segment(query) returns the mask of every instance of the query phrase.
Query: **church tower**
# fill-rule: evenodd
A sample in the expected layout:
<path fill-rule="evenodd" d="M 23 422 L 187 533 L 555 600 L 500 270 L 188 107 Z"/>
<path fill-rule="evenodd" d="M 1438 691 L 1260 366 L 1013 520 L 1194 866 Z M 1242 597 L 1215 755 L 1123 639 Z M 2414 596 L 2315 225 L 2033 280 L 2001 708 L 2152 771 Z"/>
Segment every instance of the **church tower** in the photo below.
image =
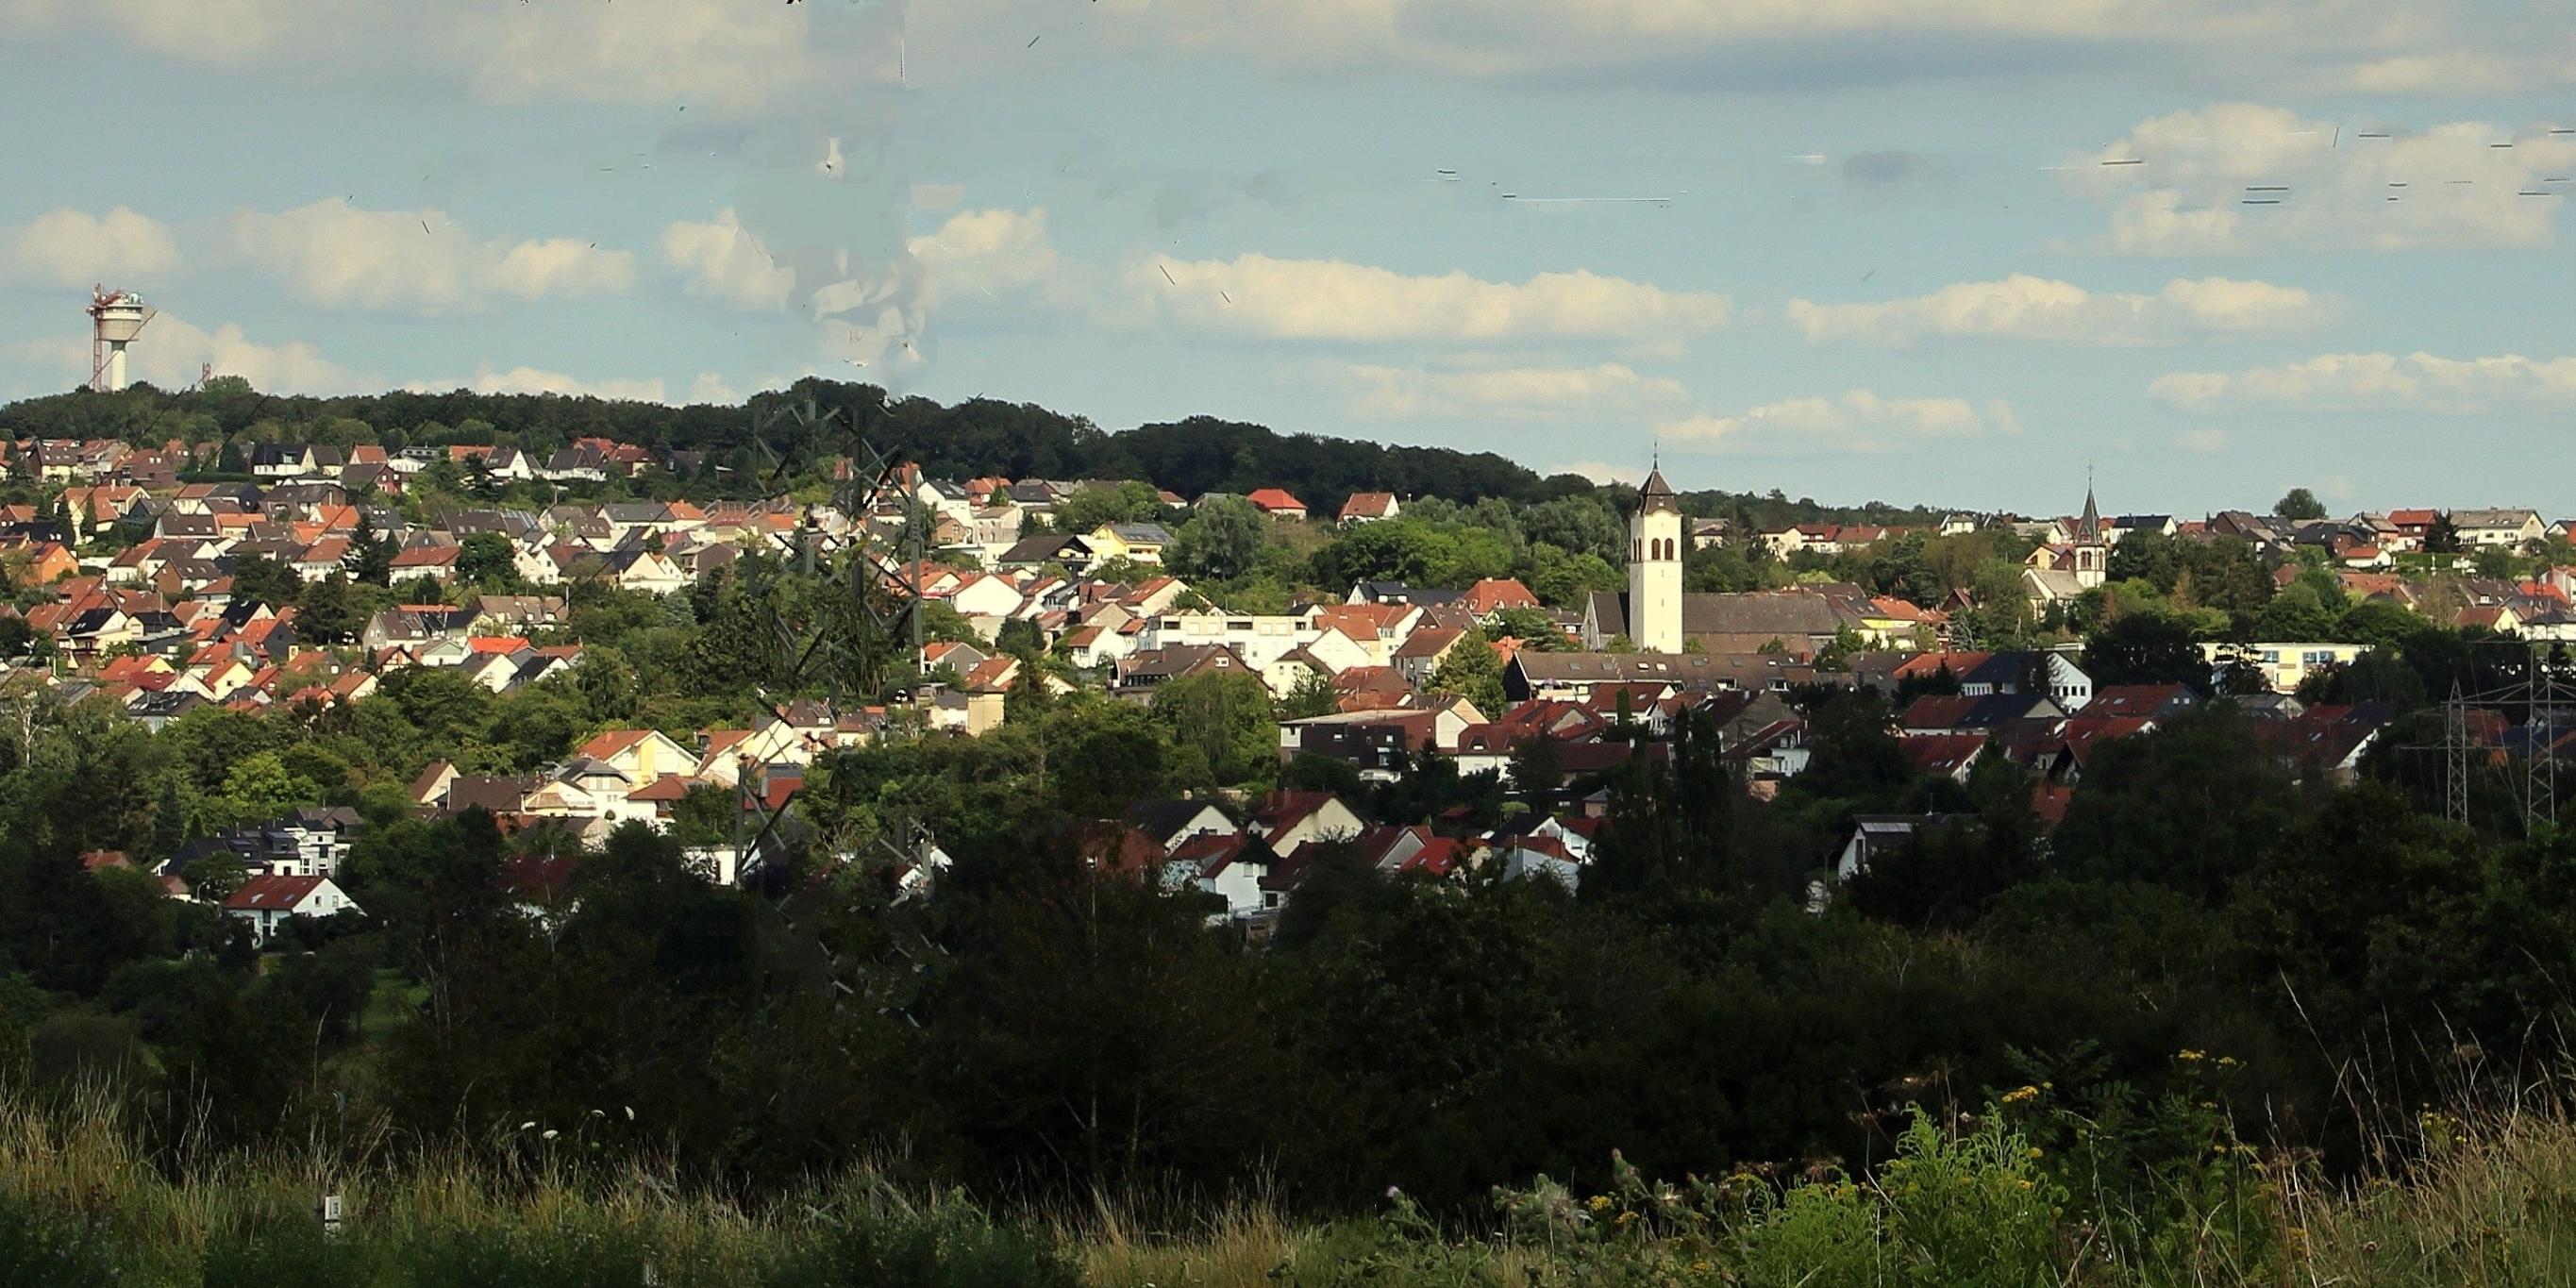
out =
<path fill-rule="evenodd" d="M 1640 650 L 1655 653 L 1680 653 L 1683 647 L 1682 617 L 1684 525 L 1677 499 L 1659 471 L 1659 463 L 1644 482 L 1630 524 L 1632 543 L 1626 613 L 1628 633 Z"/>
<path fill-rule="evenodd" d="M 2104 585 L 2107 579 L 2108 546 L 2106 529 L 2099 513 L 2092 486 L 2089 481 L 2083 510 L 2077 522 L 2071 543 L 2076 584 L 2079 588 L 2088 589 Z"/>

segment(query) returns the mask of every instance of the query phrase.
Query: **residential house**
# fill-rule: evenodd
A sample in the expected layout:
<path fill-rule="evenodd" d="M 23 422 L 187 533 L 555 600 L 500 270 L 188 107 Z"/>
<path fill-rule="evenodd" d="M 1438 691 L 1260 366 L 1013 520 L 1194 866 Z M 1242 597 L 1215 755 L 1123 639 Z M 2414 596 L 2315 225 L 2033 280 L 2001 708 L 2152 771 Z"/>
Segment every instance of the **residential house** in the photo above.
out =
<path fill-rule="evenodd" d="M 1402 641 L 1393 654 L 1392 665 L 1417 689 L 1427 687 L 1434 673 L 1445 659 L 1468 638 L 1468 633 L 1462 629 L 1425 627 L 1414 631 Z M 1476 648 L 1488 648 L 1479 640 L 1464 646 Z"/>
<path fill-rule="evenodd" d="M 1244 499 L 1271 517 L 1280 519 L 1303 520 L 1308 516 L 1308 510 L 1304 503 L 1282 489 L 1266 486 L 1248 493 Z"/>
<path fill-rule="evenodd" d="M 699 755 L 656 729 L 611 729 L 594 736 L 576 749 L 576 757 L 602 762 L 625 775 L 633 785 L 651 784 L 667 775 L 688 775 L 694 771 L 700 759 Z"/>
<path fill-rule="evenodd" d="M 1099 560 L 1123 559 L 1137 563 L 1160 566 L 1165 551 L 1172 539 L 1172 534 L 1160 524 L 1152 523 L 1102 524 L 1086 536 L 1085 541 Z"/>
<path fill-rule="evenodd" d="M 1229 835 L 1237 831 L 1237 825 L 1211 802 L 1193 799 L 1139 800 L 1130 805 L 1124 816 L 1124 821 L 1162 846 L 1168 855 L 1193 837 L 1209 835 Z"/>
<path fill-rule="evenodd" d="M 2260 642 L 2241 645 L 2215 642 L 2203 643 L 2202 650 L 2215 676 L 2230 664 L 2253 668 L 2269 688 L 2278 693 L 2293 693 L 2310 673 L 2329 667 L 2349 664 L 2368 650 L 2366 645 L 2317 641 L 2313 642 Z"/>
<path fill-rule="evenodd" d="M 1222 645 L 1174 645 L 1137 651 L 1116 660 L 1114 690 L 1119 696 L 1133 700 L 1149 700 L 1154 689 L 1171 680 L 1210 671 L 1239 671 L 1258 676 L 1259 669 L 1248 666 L 1240 656 Z"/>
<path fill-rule="evenodd" d="M 1338 521 L 1344 525 L 1391 519 L 1399 516 L 1402 509 L 1396 496 L 1386 492 L 1355 492 L 1348 497 L 1339 512 Z"/>
<path fill-rule="evenodd" d="M 291 917 L 330 917 L 344 911 L 361 911 L 327 876 L 264 875 L 252 877 L 221 903 L 224 915 L 249 925 L 253 946 L 266 945 Z"/>
<path fill-rule="evenodd" d="M 1307 844 L 1354 838 L 1364 827 L 1358 815 L 1331 793 L 1275 791 L 1268 793 L 1246 821 L 1246 830 L 1284 858 Z"/>
<path fill-rule="evenodd" d="M 2463 548 L 2496 547 L 2519 551 L 2544 536 L 2547 526 L 2538 511 L 2526 509 L 2461 509 L 2450 512 L 2449 517 Z"/>
<path fill-rule="evenodd" d="M 1259 837 L 1244 830 L 1199 833 L 1184 838 L 1170 853 L 1165 868 L 1165 888 L 1185 886 L 1217 897 L 1223 909 L 1209 919 L 1213 923 L 1253 918 L 1278 905 L 1278 896 L 1264 885 L 1279 859 Z"/>
<path fill-rule="evenodd" d="M 1837 880 L 1846 882 L 1866 871 L 1872 862 L 1902 853 L 1912 846 L 1918 833 L 1926 829 L 1948 825 L 1949 816 L 1940 814 L 1862 814 L 1853 816 L 1853 832 L 1836 859 L 1834 873 Z"/>

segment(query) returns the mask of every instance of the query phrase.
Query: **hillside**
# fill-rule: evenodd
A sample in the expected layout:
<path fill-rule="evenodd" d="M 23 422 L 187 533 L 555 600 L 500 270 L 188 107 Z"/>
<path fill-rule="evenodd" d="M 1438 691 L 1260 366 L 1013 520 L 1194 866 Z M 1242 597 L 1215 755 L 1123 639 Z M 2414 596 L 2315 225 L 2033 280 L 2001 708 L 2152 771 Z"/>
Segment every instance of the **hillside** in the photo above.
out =
<path fill-rule="evenodd" d="M 1034 405 L 978 398 L 950 405 L 919 397 L 890 399 L 879 386 L 809 379 L 733 406 L 686 406 L 548 395 L 390 392 L 329 398 L 264 394 L 219 378 L 211 389 L 169 392 L 140 384 L 115 395 L 77 391 L 0 405 L 0 434 L 12 438 L 294 442 L 504 443 L 544 453 L 588 435 L 651 447 L 728 455 L 746 447 L 755 425 L 810 398 L 819 409 L 844 415 L 881 450 L 918 464 L 933 477 L 1139 478 L 1183 496 L 1283 487 L 1322 513 L 1334 512 L 1351 491 L 1383 491 L 1469 503 L 1489 497 L 1524 504 L 1593 491 L 1594 483 L 1576 475 L 1545 476 L 1499 455 L 1295 433 L 1200 415 L 1109 432 L 1083 417 Z M 1920 523 L 1939 518 L 1938 509 L 1870 504 L 1833 505 L 1753 491 L 1699 490 L 1683 498 L 1692 513 L 1743 516 L 1758 524 L 1817 522 Z"/>

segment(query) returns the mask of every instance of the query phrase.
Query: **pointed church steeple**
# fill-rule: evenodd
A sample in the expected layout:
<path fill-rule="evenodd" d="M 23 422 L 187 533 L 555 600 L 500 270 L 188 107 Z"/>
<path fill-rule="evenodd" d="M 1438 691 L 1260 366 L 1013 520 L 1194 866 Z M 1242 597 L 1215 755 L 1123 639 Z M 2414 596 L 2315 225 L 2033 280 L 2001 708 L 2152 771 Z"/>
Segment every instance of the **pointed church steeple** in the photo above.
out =
<path fill-rule="evenodd" d="M 2098 509 L 2089 468 L 2088 485 L 2083 511 L 2077 522 L 2071 545 L 2076 583 L 2081 588 L 2089 589 L 2104 584 L 2107 579 L 2108 533 Z"/>
<path fill-rule="evenodd" d="M 1641 513 L 1662 511 L 1679 512 L 1677 496 L 1661 474 L 1658 461 L 1651 469 L 1639 492 L 1639 509 Z"/>

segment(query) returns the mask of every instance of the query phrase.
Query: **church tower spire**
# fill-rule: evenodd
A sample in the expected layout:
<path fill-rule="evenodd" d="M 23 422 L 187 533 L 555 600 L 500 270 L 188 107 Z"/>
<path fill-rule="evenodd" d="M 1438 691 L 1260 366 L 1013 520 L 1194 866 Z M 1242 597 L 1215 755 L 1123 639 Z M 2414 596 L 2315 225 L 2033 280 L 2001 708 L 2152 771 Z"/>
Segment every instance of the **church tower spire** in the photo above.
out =
<path fill-rule="evenodd" d="M 2088 589 L 2102 585 L 2107 581 L 2107 529 L 2101 518 L 2096 501 L 2090 468 L 2084 506 L 2071 541 L 2075 578 L 2079 588 Z"/>

